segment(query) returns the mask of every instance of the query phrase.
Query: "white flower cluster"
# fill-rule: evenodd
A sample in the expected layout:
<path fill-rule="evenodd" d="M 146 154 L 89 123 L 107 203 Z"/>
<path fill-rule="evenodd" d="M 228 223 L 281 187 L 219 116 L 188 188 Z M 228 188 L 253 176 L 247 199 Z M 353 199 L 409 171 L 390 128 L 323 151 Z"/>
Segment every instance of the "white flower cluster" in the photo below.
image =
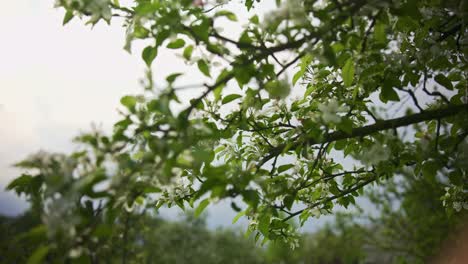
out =
<path fill-rule="evenodd" d="M 344 105 L 340 105 L 338 101 L 334 99 L 330 99 L 327 103 L 319 103 L 318 108 L 321 112 L 321 116 L 323 121 L 327 123 L 339 123 L 341 120 L 341 116 L 337 114 L 349 111 L 349 107 Z"/>
<path fill-rule="evenodd" d="M 278 9 L 266 14 L 265 18 L 265 22 L 264 24 L 266 28 L 270 27 L 272 25 L 285 20 L 292 20 L 295 24 L 300 25 L 307 23 L 308 20 L 306 12 L 304 10 L 304 6 L 302 5 L 302 1 L 298 0 L 286 0 L 288 1 L 283 1 L 282 5 Z"/>
<path fill-rule="evenodd" d="M 319 218 L 324 215 L 326 215 L 330 214 L 329 211 L 328 211 L 324 209 L 318 208 L 314 208 L 309 210 L 310 216 L 318 219 Z"/>
<path fill-rule="evenodd" d="M 468 211 L 468 202 L 466 199 L 466 192 L 464 192 L 461 186 L 450 186 L 452 187 L 447 187 L 445 188 L 446 192 L 444 196 L 442 197 L 443 205 L 443 206 L 452 208 L 456 211 L 459 212 L 463 209 Z"/>
<path fill-rule="evenodd" d="M 360 159 L 365 165 L 375 165 L 380 162 L 386 160 L 390 157 L 390 151 L 383 145 L 379 143 L 376 143 L 371 146 L 371 148 L 367 149 L 361 154 Z"/>
<path fill-rule="evenodd" d="M 170 203 L 174 203 L 179 199 L 187 196 L 190 195 L 191 190 L 190 189 L 190 181 L 185 177 L 179 176 L 181 175 L 177 175 L 172 178 L 172 182 L 169 184 L 162 186 L 161 188 L 163 191 L 163 195 Z M 172 170 L 179 170 L 181 169 L 175 168 Z"/>
<path fill-rule="evenodd" d="M 48 234 L 52 237 L 59 233 L 66 236 L 72 237 L 76 235 L 75 225 L 78 224 L 77 219 L 74 215 L 75 203 L 75 196 L 73 193 L 69 193 L 67 196 L 63 197 L 59 196 L 51 199 L 47 201 L 44 213 L 42 216 L 42 221 L 47 227 Z"/>

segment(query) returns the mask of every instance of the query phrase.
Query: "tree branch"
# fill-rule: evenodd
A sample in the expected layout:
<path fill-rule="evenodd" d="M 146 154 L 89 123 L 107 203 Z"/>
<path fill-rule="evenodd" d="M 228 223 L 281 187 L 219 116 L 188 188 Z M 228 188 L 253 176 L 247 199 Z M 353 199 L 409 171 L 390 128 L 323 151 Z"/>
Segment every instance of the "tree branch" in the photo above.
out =
<path fill-rule="evenodd" d="M 377 177 L 373 177 L 369 179 L 358 184 L 353 187 L 342 192 L 338 195 L 334 195 L 327 198 L 323 200 L 317 202 L 305 208 L 292 213 L 287 217 L 282 220 L 285 222 L 294 217 L 300 214 L 305 210 L 314 208 L 321 204 L 323 204 L 334 200 L 345 196 L 369 184 L 377 179 Z"/>
<path fill-rule="evenodd" d="M 371 125 L 352 129 L 351 133 L 347 133 L 343 131 L 338 131 L 330 133 L 320 139 L 312 138 L 308 138 L 303 141 L 290 144 L 282 144 L 270 150 L 269 154 L 262 159 L 259 163 L 258 168 L 275 156 L 281 154 L 286 147 L 290 150 L 294 149 L 305 143 L 306 144 L 313 145 L 331 142 L 344 139 L 367 136 L 372 134 L 378 132 L 390 129 L 394 129 L 426 121 L 440 119 L 452 116 L 454 116 L 463 112 L 468 112 L 468 104 L 463 104 L 461 105 L 453 105 L 443 108 L 432 110 L 426 110 L 423 112 L 378 122 Z"/>

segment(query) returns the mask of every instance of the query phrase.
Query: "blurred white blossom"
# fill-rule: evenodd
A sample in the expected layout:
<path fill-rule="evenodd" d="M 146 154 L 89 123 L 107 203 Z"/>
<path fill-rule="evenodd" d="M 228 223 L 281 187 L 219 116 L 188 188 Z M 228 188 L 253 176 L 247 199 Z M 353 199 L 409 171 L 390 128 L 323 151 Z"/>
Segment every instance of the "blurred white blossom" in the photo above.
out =
<path fill-rule="evenodd" d="M 349 110 L 348 106 L 341 105 L 340 106 L 338 101 L 334 99 L 330 99 L 327 103 L 319 103 L 318 108 L 321 112 L 323 121 L 327 123 L 338 123 L 341 121 L 341 117 L 337 114 L 341 112 L 345 112 Z"/>
<path fill-rule="evenodd" d="M 390 153 L 388 149 L 383 145 L 379 143 L 376 143 L 372 145 L 370 149 L 367 149 L 362 153 L 361 160 L 364 164 L 369 165 L 374 165 L 382 161 L 386 160 L 390 157 Z"/>

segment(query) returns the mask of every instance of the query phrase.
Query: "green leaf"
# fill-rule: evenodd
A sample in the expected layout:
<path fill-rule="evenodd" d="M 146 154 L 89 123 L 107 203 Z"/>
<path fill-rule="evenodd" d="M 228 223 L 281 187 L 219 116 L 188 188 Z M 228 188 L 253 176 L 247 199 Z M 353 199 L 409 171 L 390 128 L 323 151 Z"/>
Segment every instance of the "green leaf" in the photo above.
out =
<path fill-rule="evenodd" d="M 273 80 L 265 84 L 265 88 L 268 93 L 270 98 L 276 98 L 274 99 L 282 98 L 286 98 L 289 94 L 291 90 L 291 88 L 287 82 L 285 81 Z"/>
<path fill-rule="evenodd" d="M 234 100 L 242 97 L 241 95 L 237 94 L 230 94 L 226 96 L 222 99 L 222 103 L 223 105 L 228 103 Z"/>
<path fill-rule="evenodd" d="M 439 166 L 435 161 L 429 160 L 430 161 L 426 161 L 422 166 L 422 172 L 424 177 L 429 180 L 433 180 L 437 174 L 438 170 L 439 170 Z"/>
<path fill-rule="evenodd" d="M 305 72 L 306 71 L 300 70 L 295 74 L 294 75 L 292 81 L 293 85 L 295 85 L 300 78 L 302 78 Z"/>
<path fill-rule="evenodd" d="M 223 17 L 223 16 L 232 21 L 237 21 L 237 18 L 235 14 L 229 11 L 225 10 L 220 10 L 222 11 L 218 11 L 215 15 L 215 17 Z"/>
<path fill-rule="evenodd" d="M 25 174 L 24 174 L 19 177 L 13 180 L 6 188 L 6 190 L 12 190 L 18 187 L 24 188 L 25 187 L 31 183 L 33 179 L 33 176 Z"/>
<path fill-rule="evenodd" d="M 240 88 L 242 88 L 245 84 L 249 83 L 249 82 L 254 75 L 257 74 L 257 70 L 253 64 L 251 63 L 249 63 L 249 64 L 234 68 L 234 72 L 235 78 L 238 83 Z"/>
<path fill-rule="evenodd" d="M 196 37 L 197 38 L 205 42 L 208 42 L 208 39 L 210 30 L 210 21 L 208 18 L 204 18 L 200 24 L 192 26 L 192 30 L 194 34 Z"/>
<path fill-rule="evenodd" d="M 347 134 L 351 134 L 352 132 L 353 126 L 353 122 L 347 117 L 343 117 L 338 125 L 339 129 L 347 133 Z"/>
<path fill-rule="evenodd" d="M 171 84 L 180 76 L 184 74 L 182 73 L 174 73 L 172 74 L 167 77 L 166 76 L 166 81 Z"/>
<path fill-rule="evenodd" d="M 288 210 L 290 210 L 295 200 L 295 196 L 293 195 L 289 194 L 287 195 L 286 195 L 283 201 L 284 204 Z"/>
<path fill-rule="evenodd" d="M 246 214 L 246 210 L 244 211 L 239 212 L 234 218 L 233 217 L 232 224 L 235 224 L 240 218 Z"/>
<path fill-rule="evenodd" d="M 123 96 L 120 101 L 122 105 L 123 105 L 129 109 L 132 110 L 136 105 L 137 101 L 136 97 L 132 96 Z"/>
<path fill-rule="evenodd" d="M 343 82 L 345 87 L 349 87 L 353 83 L 355 70 L 352 58 L 349 58 L 342 69 L 342 76 Z"/>
<path fill-rule="evenodd" d="M 282 165 L 278 167 L 278 173 L 282 173 L 282 172 L 286 171 L 291 168 L 294 167 L 294 164 L 285 164 L 287 165 Z"/>
<path fill-rule="evenodd" d="M 378 23 L 375 25 L 374 32 L 374 38 L 377 43 L 382 44 L 380 43 L 385 43 L 387 40 L 387 36 L 385 31 L 386 29 L 386 25 L 383 23 Z"/>
<path fill-rule="evenodd" d="M 207 198 L 200 202 L 200 203 L 196 209 L 195 209 L 194 213 L 195 217 L 197 217 L 201 215 L 201 214 L 204 210 L 209 204 L 210 202 L 209 198 Z"/>
<path fill-rule="evenodd" d="M 381 101 L 385 103 L 389 101 L 398 101 L 400 100 L 398 94 L 393 88 L 391 85 L 385 85 L 385 83 L 381 90 L 380 97 Z"/>
<path fill-rule="evenodd" d="M 205 60 L 199 60 L 197 64 L 197 65 L 199 69 L 205 76 L 210 77 L 211 77 L 209 67 L 207 63 L 206 64 Z"/>
<path fill-rule="evenodd" d="M 250 44 L 252 43 L 252 39 L 250 37 L 248 33 L 248 31 L 244 31 L 239 38 L 239 43 L 246 44 Z"/>
<path fill-rule="evenodd" d="M 449 90 L 453 90 L 453 86 L 451 81 L 445 76 L 441 74 L 437 74 L 434 79 L 436 82 L 444 87 Z"/>
<path fill-rule="evenodd" d="M 246 0 L 245 3 L 246 8 L 247 6 L 247 10 L 250 10 L 252 8 L 254 1 L 255 0 Z"/>
<path fill-rule="evenodd" d="M 256 25 L 260 24 L 259 23 L 259 19 L 258 15 L 256 15 L 252 16 L 249 20 L 250 22 Z"/>
<path fill-rule="evenodd" d="M 186 42 L 182 39 L 177 39 L 169 43 L 166 47 L 170 49 L 178 49 L 184 47 L 185 43 Z"/>
<path fill-rule="evenodd" d="M 142 57 L 148 67 L 150 67 L 153 61 L 157 55 L 157 48 L 150 46 L 149 46 L 145 48 L 142 53 Z"/>
<path fill-rule="evenodd" d="M 38 264 L 43 263 L 44 258 L 46 257 L 49 251 L 49 247 L 44 245 L 40 245 L 29 258 L 27 262 L 29 264 Z"/>
<path fill-rule="evenodd" d="M 258 220 L 258 229 L 263 235 L 267 237 L 269 234 L 270 219 L 270 215 L 267 213 L 263 213 Z"/>
<path fill-rule="evenodd" d="M 346 147 L 347 143 L 347 140 L 339 140 L 335 142 L 334 148 L 337 150 L 342 150 Z"/>
<path fill-rule="evenodd" d="M 193 52 L 194 46 L 192 45 L 190 45 L 186 47 L 183 52 L 183 56 L 186 60 L 190 60 Z"/>
<path fill-rule="evenodd" d="M 65 25 L 74 18 L 74 16 L 73 11 L 69 10 L 68 10 L 65 15 L 63 21 L 63 23 L 61 24 Z"/>
<path fill-rule="evenodd" d="M 134 37 L 141 39 L 143 39 L 147 38 L 150 32 L 149 30 L 140 25 L 136 25 L 133 33 Z"/>

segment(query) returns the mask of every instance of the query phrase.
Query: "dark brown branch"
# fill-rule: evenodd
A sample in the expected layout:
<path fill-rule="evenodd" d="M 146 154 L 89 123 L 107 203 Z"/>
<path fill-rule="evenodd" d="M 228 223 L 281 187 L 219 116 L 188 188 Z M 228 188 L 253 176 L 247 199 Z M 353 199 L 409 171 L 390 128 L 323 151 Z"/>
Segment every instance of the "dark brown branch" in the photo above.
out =
<path fill-rule="evenodd" d="M 365 33 L 363 41 L 361 47 L 361 52 L 364 52 L 366 48 L 367 45 L 367 41 L 371 32 L 375 25 L 378 17 L 380 13 L 380 10 L 376 15 L 371 18 L 371 22 L 368 28 Z"/>
<path fill-rule="evenodd" d="M 292 213 L 287 217 L 282 220 L 285 222 L 294 217 L 300 214 L 305 210 L 314 208 L 320 205 L 320 204 L 324 204 L 334 200 L 345 196 L 369 184 L 377 179 L 377 177 L 373 177 L 369 179 L 358 184 L 353 187 L 342 192 L 338 195 L 334 195 L 327 198 L 314 203 L 306 208 L 297 211 Z"/>
<path fill-rule="evenodd" d="M 352 129 L 351 133 L 347 133 L 342 131 L 338 131 L 325 135 L 322 139 L 312 138 L 308 138 L 303 141 L 290 144 L 282 144 L 270 150 L 269 154 L 262 159 L 259 163 L 259 167 L 272 158 L 282 153 L 285 148 L 289 145 L 288 148 L 290 150 L 294 149 L 305 143 L 311 145 L 337 141 L 339 140 L 367 136 L 382 131 L 407 126 L 426 121 L 440 119 L 456 115 L 464 112 L 468 112 L 468 105 L 463 104 L 461 105 L 453 105 L 443 108 L 432 110 L 427 110 L 423 112 L 378 122 L 371 125 Z"/>
<path fill-rule="evenodd" d="M 437 121 L 436 139 L 435 140 L 435 149 L 436 153 L 438 151 L 438 147 L 440 134 L 441 121 L 439 118 Z"/>
<path fill-rule="evenodd" d="M 301 52 L 300 54 L 291 61 L 282 67 L 282 69 L 277 73 L 276 74 L 277 78 L 279 76 L 291 66 L 294 64 L 306 54 L 305 52 Z M 317 39 L 314 44 L 313 42 L 314 45 L 318 40 L 318 39 Z"/>
<path fill-rule="evenodd" d="M 448 104 L 450 104 L 450 101 L 441 93 L 437 91 L 431 92 L 428 91 L 426 86 L 427 82 L 427 73 L 425 70 L 424 74 L 423 87 L 423 91 L 427 94 L 431 96 L 437 96 L 441 98 L 442 100 Z"/>
<path fill-rule="evenodd" d="M 400 88 L 402 89 L 398 89 L 398 90 L 408 93 L 411 97 L 416 107 L 422 112 L 423 112 L 423 110 L 421 106 L 420 106 L 415 94 L 412 90 L 408 89 L 406 89 Z"/>
<path fill-rule="evenodd" d="M 325 174 L 325 176 L 318 179 L 314 181 L 309 183 L 303 187 L 303 189 L 307 188 L 316 184 L 323 180 L 324 181 L 326 182 L 331 180 L 337 177 L 343 176 L 347 174 L 357 174 L 368 173 L 372 173 L 376 170 L 366 170 L 360 169 L 362 170 L 349 171 L 345 171 L 340 173 L 330 174 Z"/>

